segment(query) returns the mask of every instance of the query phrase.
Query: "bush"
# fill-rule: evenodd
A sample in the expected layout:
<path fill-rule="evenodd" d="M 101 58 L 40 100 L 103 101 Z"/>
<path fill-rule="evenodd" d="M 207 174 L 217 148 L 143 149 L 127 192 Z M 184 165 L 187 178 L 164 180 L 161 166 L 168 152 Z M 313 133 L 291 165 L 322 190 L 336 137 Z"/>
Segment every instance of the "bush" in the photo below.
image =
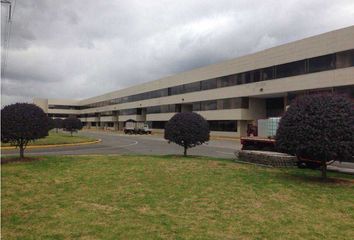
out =
<path fill-rule="evenodd" d="M 183 113 L 178 113 L 173 116 L 166 124 L 165 129 L 164 138 L 181 146 L 184 147 L 184 156 L 188 155 L 187 154 L 187 149 L 202 144 L 207 141 L 209 141 L 209 125 L 207 121 L 200 115 L 196 113 L 190 112 L 185 112 Z"/>
<path fill-rule="evenodd" d="M 69 131 L 71 134 L 72 137 L 72 133 L 82 129 L 83 126 L 81 120 L 77 118 L 73 117 L 70 117 L 63 120 L 63 128 L 65 131 Z"/>
<path fill-rule="evenodd" d="M 9 143 L 14 146 L 19 147 L 20 151 L 20 158 L 23 159 L 24 157 L 24 151 L 28 143 L 31 141 L 45 137 L 48 135 L 48 118 L 41 108 L 33 104 L 23 103 L 17 103 L 11 105 L 5 106 L 1 111 L 1 141 L 5 143 Z"/>
<path fill-rule="evenodd" d="M 57 133 L 58 131 L 58 129 L 62 129 L 63 127 L 63 119 L 59 118 L 55 118 L 54 121 L 54 127 L 56 130 Z"/>
<path fill-rule="evenodd" d="M 48 131 L 49 131 L 55 128 L 55 123 L 54 119 L 53 119 L 50 117 L 48 117 Z"/>
<path fill-rule="evenodd" d="M 288 153 L 305 159 L 318 160 L 322 170 L 322 177 L 326 177 L 326 167 L 329 162 L 333 160 L 346 161 L 350 160 L 354 154 L 354 107 L 351 100 L 341 96 L 330 94 L 324 95 L 309 95 L 298 98 L 292 103 L 285 114 L 280 121 L 276 136 L 277 149 L 282 152 Z"/>

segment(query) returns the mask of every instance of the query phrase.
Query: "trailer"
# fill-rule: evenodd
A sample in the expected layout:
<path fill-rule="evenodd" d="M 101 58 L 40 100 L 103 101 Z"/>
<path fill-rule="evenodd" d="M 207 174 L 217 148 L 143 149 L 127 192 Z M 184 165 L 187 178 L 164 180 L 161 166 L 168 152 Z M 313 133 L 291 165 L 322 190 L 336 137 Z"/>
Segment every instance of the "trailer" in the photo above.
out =
<path fill-rule="evenodd" d="M 124 133 L 127 134 L 151 134 L 151 131 L 147 123 L 145 122 L 140 122 L 132 120 L 128 120 L 125 122 Z"/>
<path fill-rule="evenodd" d="M 276 142 L 275 137 L 278 126 L 279 125 L 280 117 L 277 118 L 261 119 L 257 121 L 257 126 L 249 126 L 252 131 L 248 131 L 248 135 L 252 135 L 254 136 L 241 137 L 242 150 L 270 151 L 277 152 L 276 146 Z M 307 158 L 303 156 L 297 156 L 298 161 L 297 162 L 298 167 L 303 168 L 307 168 L 316 169 L 321 167 L 321 162 L 317 160 Z"/>
<path fill-rule="evenodd" d="M 276 151 L 276 142 L 274 138 L 279 124 L 280 118 L 281 117 L 272 117 L 274 118 L 263 119 L 259 119 L 257 122 L 257 126 L 250 126 L 251 131 L 247 131 L 249 136 L 245 137 L 241 137 L 242 150 L 249 150 L 272 151 Z"/>

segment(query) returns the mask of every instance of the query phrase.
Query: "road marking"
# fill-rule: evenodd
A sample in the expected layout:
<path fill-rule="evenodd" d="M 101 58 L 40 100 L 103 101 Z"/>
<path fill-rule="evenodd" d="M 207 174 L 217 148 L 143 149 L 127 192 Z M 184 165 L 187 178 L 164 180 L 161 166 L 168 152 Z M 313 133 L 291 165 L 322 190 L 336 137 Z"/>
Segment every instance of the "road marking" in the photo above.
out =
<path fill-rule="evenodd" d="M 109 148 L 116 148 L 117 147 L 118 148 L 131 146 L 139 144 L 138 143 L 138 141 L 134 141 L 134 142 L 129 144 L 118 146 L 112 146 Z"/>

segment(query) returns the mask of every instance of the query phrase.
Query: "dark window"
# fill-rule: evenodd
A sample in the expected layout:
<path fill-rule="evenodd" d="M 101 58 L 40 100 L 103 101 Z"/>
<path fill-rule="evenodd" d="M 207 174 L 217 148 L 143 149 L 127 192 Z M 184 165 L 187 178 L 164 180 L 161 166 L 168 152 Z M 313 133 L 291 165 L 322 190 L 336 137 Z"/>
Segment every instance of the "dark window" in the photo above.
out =
<path fill-rule="evenodd" d="M 160 106 L 154 106 L 150 107 L 147 107 L 147 114 L 151 114 L 160 113 L 161 111 L 160 110 Z"/>
<path fill-rule="evenodd" d="M 274 79 L 274 67 L 270 67 L 262 69 L 261 74 L 262 72 L 262 80 L 267 80 Z"/>
<path fill-rule="evenodd" d="M 201 102 L 201 110 L 203 111 L 212 110 L 216 110 L 217 108 L 217 102 L 216 100 L 213 100 L 209 101 L 205 101 Z"/>
<path fill-rule="evenodd" d="M 249 97 L 242 97 L 241 100 L 241 108 L 246 109 L 250 108 L 249 107 Z"/>
<path fill-rule="evenodd" d="M 112 116 L 113 114 L 113 112 L 111 111 L 107 111 L 105 112 L 101 112 L 100 115 L 103 116 Z"/>
<path fill-rule="evenodd" d="M 176 105 L 175 104 L 171 104 L 170 107 L 170 112 L 176 112 Z"/>
<path fill-rule="evenodd" d="M 280 97 L 282 98 L 272 98 L 266 99 L 266 113 L 267 117 L 280 117 L 284 112 L 284 98 Z"/>
<path fill-rule="evenodd" d="M 161 107 L 160 105 L 161 113 L 166 113 L 170 112 L 170 105 L 162 105 Z"/>
<path fill-rule="evenodd" d="M 334 69 L 335 65 L 335 54 L 328 54 L 330 55 L 319 56 L 321 57 L 310 58 L 308 61 L 309 71 L 310 73 Z"/>
<path fill-rule="evenodd" d="M 133 109 L 128 109 L 120 110 L 119 113 L 121 115 L 137 115 L 137 109 L 135 108 Z"/>
<path fill-rule="evenodd" d="M 199 82 L 194 82 L 196 83 L 185 84 L 184 87 L 184 93 L 199 91 L 200 91 L 201 87 L 201 83 Z"/>
<path fill-rule="evenodd" d="M 61 109 L 74 110 L 78 110 L 81 108 L 77 106 L 61 105 L 49 105 L 48 108 L 51 109 Z"/>
<path fill-rule="evenodd" d="M 253 71 L 253 82 L 256 82 L 261 81 L 261 70 L 257 70 Z"/>
<path fill-rule="evenodd" d="M 217 100 L 217 109 L 238 109 L 242 108 L 247 109 L 249 108 L 249 98 L 247 97 L 243 97 L 241 98 L 233 98 L 223 99 Z"/>
<path fill-rule="evenodd" d="M 338 68 L 342 68 L 354 66 L 354 50 L 350 50 L 348 51 L 340 52 L 336 54 L 336 67 Z"/>
<path fill-rule="evenodd" d="M 208 80 L 205 80 L 201 81 L 201 90 L 205 90 L 218 88 L 217 87 L 217 79 L 212 79 Z"/>
<path fill-rule="evenodd" d="M 182 94 L 184 91 L 183 85 L 181 85 L 179 86 L 172 87 L 170 88 L 171 94 L 172 95 Z"/>
<path fill-rule="evenodd" d="M 298 61 L 285 64 L 277 65 L 276 68 L 276 78 L 280 78 L 293 76 L 303 74 L 305 73 L 305 67 L 306 61 L 304 60 L 300 60 L 302 61 Z"/>
<path fill-rule="evenodd" d="M 192 103 L 193 107 L 192 105 L 192 110 L 195 111 L 200 111 L 201 109 L 201 103 L 199 102 L 196 102 Z"/>
<path fill-rule="evenodd" d="M 236 75 L 231 75 L 222 77 L 217 79 L 217 87 L 224 87 L 237 85 L 237 75 L 235 74 Z"/>
<path fill-rule="evenodd" d="M 175 104 L 175 112 L 181 112 L 182 110 L 182 105 L 180 104 Z"/>
<path fill-rule="evenodd" d="M 164 129 L 165 127 L 166 121 L 152 121 L 151 124 L 151 128 L 156 129 Z"/>
<path fill-rule="evenodd" d="M 237 85 L 244 84 L 244 74 L 242 73 L 238 73 L 236 76 Z"/>
<path fill-rule="evenodd" d="M 235 120 L 220 120 L 216 121 L 208 121 L 210 130 L 213 131 L 224 131 L 237 132 L 237 121 Z"/>
<path fill-rule="evenodd" d="M 244 84 L 251 83 L 252 81 L 251 76 L 251 72 L 245 72 L 237 74 L 237 84 Z"/>
<path fill-rule="evenodd" d="M 108 122 L 107 125 L 107 127 L 114 127 L 114 123 L 112 122 Z"/>

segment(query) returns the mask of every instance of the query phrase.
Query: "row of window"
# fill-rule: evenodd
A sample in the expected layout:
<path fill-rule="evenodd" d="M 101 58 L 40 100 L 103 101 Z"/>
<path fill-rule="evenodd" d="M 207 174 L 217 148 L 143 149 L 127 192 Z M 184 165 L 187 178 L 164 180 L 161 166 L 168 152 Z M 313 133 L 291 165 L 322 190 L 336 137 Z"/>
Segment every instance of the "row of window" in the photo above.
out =
<path fill-rule="evenodd" d="M 260 69 L 239 73 L 221 77 L 196 82 L 157 90 L 138 94 L 114 99 L 91 104 L 85 106 L 81 106 L 81 109 L 124 103 L 162 97 L 199 91 L 244 84 L 274 79 L 294 76 L 304 74 L 349 67 L 354 66 L 354 49 L 346 51 L 310 58 Z"/>
<path fill-rule="evenodd" d="M 162 113 L 181 112 L 183 107 L 185 106 L 188 110 L 193 111 L 206 111 L 211 110 L 234 109 L 238 109 L 242 108 L 247 109 L 249 108 L 249 98 L 247 97 L 243 97 L 241 98 L 231 98 L 214 100 L 195 102 L 188 104 L 183 104 L 183 106 L 180 104 L 161 105 L 159 106 L 147 107 L 147 109 L 146 113 L 149 114 Z"/>

